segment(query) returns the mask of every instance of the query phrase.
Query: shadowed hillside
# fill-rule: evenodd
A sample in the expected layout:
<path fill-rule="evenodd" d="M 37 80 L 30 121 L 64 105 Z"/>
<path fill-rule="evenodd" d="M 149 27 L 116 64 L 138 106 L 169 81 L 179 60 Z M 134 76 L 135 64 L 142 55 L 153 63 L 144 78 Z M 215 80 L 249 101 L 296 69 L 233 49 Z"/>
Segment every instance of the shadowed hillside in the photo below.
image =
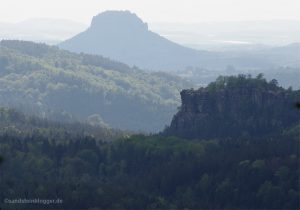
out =
<path fill-rule="evenodd" d="M 300 126 L 288 128 L 284 131 L 268 138 L 239 136 L 234 138 L 221 137 L 217 139 L 209 140 L 198 139 L 192 140 L 158 136 L 131 136 L 111 130 L 99 129 L 97 135 L 92 135 L 88 125 L 54 124 L 38 118 L 32 118 L 9 109 L 0 109 L 0 172 L 1 176 L 0 185 L 0 199 L 14 201 L 15 197 L 32 199 L 38 196 L 42 199 L 62 199 L 62 203 L 49 203 L 46 209 L 179 209 L 299 209 L 300 196 L 299 191 L 299 148 Z M 0 203 L 1 209 L 12 210 L 45 209 L 45 205 L 38 203 L 7 203 Z M 108 138 L 115 141 L 104 142 Z"/>
<path fill-rule="evenodd" d="M 0 46 L 0 106 L 14 107 L 25 112 L 60 121 L 70 121 L 74 120 L 87 121 L 101 125 L 137 131 L 146 131 L 151 132 L 163 129 L 165 125 L 169 123 L 179 103 L 179 91 L 190 85 L 183 80 L 165 73 L 146 73 L 136 68 L 132 68 L 124 64 L 107 59 L 100 56 L 72 53 L 45 45 L 19 41 L 1 41 Z"/>

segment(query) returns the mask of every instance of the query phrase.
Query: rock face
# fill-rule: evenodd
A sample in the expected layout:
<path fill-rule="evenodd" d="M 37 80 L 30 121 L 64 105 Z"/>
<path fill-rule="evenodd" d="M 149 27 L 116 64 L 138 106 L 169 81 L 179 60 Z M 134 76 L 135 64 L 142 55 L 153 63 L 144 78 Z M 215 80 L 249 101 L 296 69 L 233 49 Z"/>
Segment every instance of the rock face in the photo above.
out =
<path fill-rule="evenodd" d="M 276 133 L 300 121 L 300 115 L 293 105 L 300 97 L 299 91 L 286 90 L 278 87 L 273 81 L 269 83 L 261 79 L 245 79 L 244 84 L 232 84 L 241 79 L 231 77 L 225 79 L 221 85 L 216 82 L 210 85 L 206 88 L 201 88 L 198 90 L 183 90 L 181 93 L 182 105 L 179 111 L 173 118 L 170 127 L 165 130 L 165 134 L 178 136 L 186 138 L 216 138 L 220 137 L 257 136 L 257 137 Z"/>

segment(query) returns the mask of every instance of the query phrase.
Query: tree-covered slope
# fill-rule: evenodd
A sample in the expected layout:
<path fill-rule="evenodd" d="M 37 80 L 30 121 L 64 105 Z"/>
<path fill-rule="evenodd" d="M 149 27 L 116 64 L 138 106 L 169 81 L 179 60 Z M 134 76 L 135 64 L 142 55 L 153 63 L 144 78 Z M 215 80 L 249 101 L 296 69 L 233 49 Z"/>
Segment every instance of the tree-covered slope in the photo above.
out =
<path fill-rule="evenodd" d="M 90 118 L 96 119 L 100 124 L 106 124 L 112 127 L 138 131 L 158 131 L 168 124 L 179 102 L 179 90 L 189 85 L 185 81 L 164 73 L 146 73 L 136 68 L 131 68 L 124 64 L 101 57 L 84 54 L 76 54 L 45 45 L 19 41 L 1 41 L 0 46 L 0 105 L 12 107 L 31 113 L 37 114 L 52 119 L 64 121 L 73 118 L 81 120 L 86 120 Z"/>
<path fill-rule="evenodd" d="M 274 135 L 281 132 L 288 127 L 295 125 L 300 122 L 300 115 L 294 107 L 295 102 L 300 100 L 300 90 L 293 91 L 292 89 L 286 89 L 279 87 L 276 80 L 272 80 L 268 82 L 259 74 L 256 79 L 250 76 L 240 75 L 238 76 L 220 77 L 214 82 L 210 83 L 207 87 L 196 90 L 185 90 L 181 92 L 182 105 L 179 111 L 174 117 L 170 126 L 165 131 L 166 134 L 179 136 L 187 138 L 217 138 L 247 136 L 256 136 Z"/>
<path fill-rule="evenodd" d="M 56 138 L 56 142 L 57 141 L 64 144 L 65 140 L 74 138 L 79 135 L 84 136 L 88 136 L 93 137 L 99 139 L 104 142 L 108 142 L 123 138 L 133 134 L 130 132 L 122 131 L 117 129 L 113 129 L 105 127 L 102 127 L 97 124 L 76 122 L 57 122 L 35 116 L 25 114 L 13 109 L 0 107 L 0 134 L 6 135 L 15 134 L 17 139 L 22 139 L 26 136 L 46 136 L 49 138 Z"/>
<path fill-rule="evenodd" d="M 0 166 L 0 199 L 6 203 L 0 203 L 0 208 L 7 210 L 55 209 L 159 209 L 300 209 L 299 176 L 299 153 L 300 127 L 288 128 L 283 132 L 269 138 L 240 137 L 232 138 L 222 138 L 211 140 L 188 140 L 170 137 L 152 136 L 133 136 L 124 138 L 117 141 L 103 142 L 103 136 L 99 135 L 94 137 L 81 132 L 74 134 L 77 130 L 70 131 L 66 126 L 50 124 L 46 129 L 44 125 L 48 123 L 38 118 L 39 126 L 32 122 L 28 124 L 27 117 L 17 117 L 23 115 L 10 110 L 0 110 L 0 121 L 15 125 L 15 129 L 8 130 L 0 123 L 0 153 L 3 158 L 3 162 Z M 40 204 L 36 203 L 15 203 L 18 198 L 27 200 L 38 198 L 42 201 L 48 202 L 53 199 L 61 199 L 61 203 Z"/>

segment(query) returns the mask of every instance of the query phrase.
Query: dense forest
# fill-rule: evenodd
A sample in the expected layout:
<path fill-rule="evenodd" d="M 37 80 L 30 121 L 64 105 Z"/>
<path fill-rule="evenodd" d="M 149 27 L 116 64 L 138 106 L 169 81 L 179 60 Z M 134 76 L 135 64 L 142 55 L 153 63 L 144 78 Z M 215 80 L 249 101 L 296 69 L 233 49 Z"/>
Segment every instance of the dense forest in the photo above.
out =
<path fill-rule="evenodd" d="M 175 76 L 164 73 L 146 73 L 135 67 L 130 67 L 126 65 L 100 56 L 72 53 L 42 44 L 22 41 L 0 41 L 0 106 L 13 107 L 26 113 L 37 114 L 42 117 L 58 121 L 87 121 L 91 118 L 103 126 L 138 131 L 154 132 L 160 130 L 169 123 L 180 102 L 179 90 L 192 86 L 189 83 Z"/>
<path fill-rule="evenodd" d="M 119 132 L 119 135 L 108 135 L 105 127 L 96 135 L 92 133 L 93 129 L 84 129 L 78 132 L 73 124 L 60 124 L 26 116 L 10 109 L 1 109 L 0 146 L 0 153 L 3 157 L 3 162 L 0 167 L 0 200 L 19 198 L 61 199 L 64 203 L 58 204 L 43 205 L 31 204 L 2 204 L 2 209 L 39 209 L 43 208 L 60 209 L 212 209 L 300 209 L 300 166 L 300 112 L 294 105 L 296 101 L 289 107 L 298 119 L 291 123 L 284 123 L 278 132 L 258 135 L 222 136 L 211 138 L 202 137 L 190 139 L 172 137 L 172 133 L 146 136 Z M 233 88 L 244 87 L 239 81 L 244 79 L 246 84 L 256 86 L 257 90 L 263 92 L 272 86 L 274 90 L 288 91 L 278 87 L 275 81 L 267 82 L 260 76 L 256 78 L 248 78 L 244 76 L 226 78 L 222 77 L 208 86 L 209 90 L 216 93 L 229 86 Z M 279 103 L 269 108 L 275 107 L 276 112 L 286 112 L 285 104 Z M 282 113 L 278 113 L 268 120 L 278 120 Z M 236 109 L 237 115 L 244 114 L 242 110 Z M 249 106 L 249 112 L 257 107 Z M 259 122 L 254 119 L 253 124 Z"/>

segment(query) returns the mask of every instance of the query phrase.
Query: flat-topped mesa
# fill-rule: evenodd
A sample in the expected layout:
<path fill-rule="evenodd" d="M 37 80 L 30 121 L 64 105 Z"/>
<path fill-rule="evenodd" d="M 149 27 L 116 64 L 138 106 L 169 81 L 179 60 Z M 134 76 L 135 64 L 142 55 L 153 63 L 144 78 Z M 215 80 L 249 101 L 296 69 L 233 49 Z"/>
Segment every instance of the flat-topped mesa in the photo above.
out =
<path fill-rule="evenodd" d="M 292 125 L 300 122 L 300 116 L 296 109 L 293 108 L 293 104 L 300 98 L 300 91 L 296 91 L 286 90 L 277 86 L 276 82 L 272 81 L 268 83 L 263 79 L 256 79 L 239 76 L 240 77 L 228 77 L 224 79 L 227 81 L 222 84 L 219 82 L 212 83 L 208 87 L 197 90 L 182 90 L 181 95 L 182 105 L 178 113 L 174 116 L 170 126 L 163 132 L 168 135 L 172 135 L 187 138 L 208 138 L 250 136 L 263 136 L 279 132 Z M 244 80 L 242 84 L 240 80 Z"/>
<path fill-rule="evenodd" d="M 109 31 L 119 31 L 123 33 L 126 32 L 124 31 L 135 33 L 133 32 L 144 31 L 148 31 L 148 27 L 147 23 L 144 23 L 136 14 L 132 13 L 129 11 L 108 11 L 101 13 L 96 16 L 93 17 L 92 22 L 90 28 L 90 30 L 102 31 L 102 32 Z"/>
<path fill-rule="evenodd" d="M 106 11 L 94 17 L 90 27 L 86 30 L 59 44 L 59 47 L 74 52 L 79 53 L 83 52 L 89 54 L 101 55 L 105 57 L 125 63 L 131 66 L 136 66 L 150 71 L 153 70 L 168 70 L 172 71 L 176 70 L 183 69 L 187 66 L 197 66 L 193 63 L 201 63 L 203 55 L 207 56 L 207 52 L 199 51 L 182 46 L 171 41 L 149 30 L 147 23 L 143 22 L 137 15 L 128 11 Z"/>

